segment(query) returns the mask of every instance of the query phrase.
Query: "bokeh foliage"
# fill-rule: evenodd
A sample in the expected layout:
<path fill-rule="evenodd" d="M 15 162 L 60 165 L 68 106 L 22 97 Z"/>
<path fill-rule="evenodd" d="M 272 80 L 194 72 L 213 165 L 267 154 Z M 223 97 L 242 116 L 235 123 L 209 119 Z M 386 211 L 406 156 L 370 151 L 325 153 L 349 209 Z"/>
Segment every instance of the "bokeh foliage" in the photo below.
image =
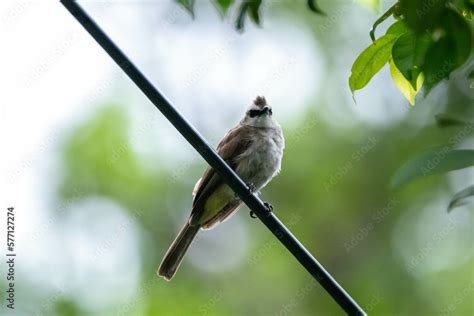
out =
<path fill-rule="evenodd" d="M 391 178 L 403 164 L 420 153 L 443 147 L 467 126 L 464 118 L 472 116 L 472 105 L 450 82 L 450 100 L 446 106 L 434 103 L 433 108 L 444 116 L 439 119 L 446 127 L 440 128 L 430 113 L 424 114 L 419 107 L 413 108 L 413 115 L 399 122 L 382 126 L 373 126 L 359 123 L 349 126 L 335 125 L 321 117 L 314 109 L 336 105 L 315 99 L 310 101 L 303 119 L 293 126 L 284 125 L 287 142 L 282 172 L 263 192 L 263 197 L 272 203 L 278 215 L 305 245 L 371 315 L 434 315 L 442 313 L 470 283 L 473 277 L 472 230 L 462 235 L 464 243 L 471 243 L 469 259 L 433 272 L 426 268 L 428 257 L 420 262 L 420 271 L 411 271 L 397 244 L 403 244 L 403 249 L 413 249 L 416 254 L 420 246 L 417 242 L 421 211 L 426 208 L 436 217 L 448 207 L 451 190 L 445 174 L 422 176 L 395 190 L 390 187 Z M 341 310 L 258 221 L 250 219 L 245 208 L 236 215 L 245 223 L 251 241 L 244 260 L 238 266 L 223 272 L 214 273 L 200 269 L 186 259 L 175 279 L 169 284 L 157 278 L 154 272 L 191 203 L 191 190 L 207 164 L 196 154 L 177 178 L 175 170 L 184 168 L 159 156 L 147 157 L 135 150 L 130 134 L 132 128 L 126 104 L 103 104 L 102 110 L 70 130 L 62 148 L 63 173 L 58 198 L 66 201 L 81 192 L 81 199 L 107 198 L 116 202 L 137 221 L 141 264 L 139 288 L 131 301 L 119 301 L 107 311 L 84 311 L 76 298 L 67 296 L 58 301 L 52 314 L 69 315 L 227 315 L 342 315 Z M 455 306 L 455 315 L 472 315 L 474 292 L 470 291 Z M 233 1 L 217 0 L 224 13 L 233 9 Z M 460 249 L 455 248 L 453 253 L 440 253 L 447 258 L 459 256 Z M 463 134 L 458 144 L 473 137 L 472 131 Z M 335 48 L 325 45 L 326 55 L 334 55 Z M 402 35 L 400 23 L 389 31 Z M 195 1 L 180 1 L 190 9 Z M 231 220 L 223 224 L 229 227 L 236 224 Z M 341 31 L 335 25 L 332 36 Z M 408 66 L 401 74 L 409 76 Z M 117 287 L 110 292 L 125 290 Z M 137 210 L 142 216 L 133 217 Z M 442 251 L 435 247 L 431 253 Z M 163 135 L 156 135 L 157 143 Z"/>
<path fill-rule="evenodd" d="M 414 276 L 406 270 L 403 261 L 392 247 L 393 229 L 401 215 L 415 205 L 422 205 L 430 201 L 433 193 L 448 189 L 442 176 L 431 176 L 411 184 L 405 190 L 394 192 L 389 188 L 390 177 L 403 160 L 419 151 L 440 145 L 458 132 L 461 127 L 441 132 L 434 122 L 420 131 L 409 121 L 387 128 L 368 128 L 361 125 L 345 129 L 336 129 L 310 111 L 300 127 L 285 130 L 288 147 L 285 154 L 282 172 L 263 193 L 264 198 L 272 202 L 278 215 L 286 222 L 300 239 L 362 304 L 375 314 L 388 315 L 435 314 L 452 301 L 451 297 L 466 281 L 464 276 L 472 273 L 473 260 L 440 273 Z M 154 273 L 157 264 L 176 232 L 175 213 L 186 210 L 191 202 L 192 182 L 186 181 L 189 175 L 198 176 L 206 165 L 201 159 L 190 165 L 186 176 L 176 179 L 169 170 L 148 169 L 140 163 L 141 159 L 130 144 L 126 110 L 123 106 L 109 105 L 73 132 L 66 143 L 64 155 L 65 171 L 63 198 L 67 199 L 72 194 L 70 188 L 78 188 L 86 193 L 84 198 L 103 196 L 119 202 L 132 214 L 137 208 L 144 214 L 138 219 L 143 238 L 152 238 L 143 245 L 142 259 L 143 265 L 141 285 L 145 288 L 137 293 L 138 301 L 126 307 L 127 315 L 135 315 L 143 312 L 147 315 L 311 315 L 315 313 L 326 315 L 340 315 L 341 311 L 329 297 L 307 274 L 287 252 L 257 220 L 252 220 L 244 208 L 238 215 L 249 225 L 252 243 L 248 253 L 249 259 L 257 255 L 258 260 L 242 262 L 239 267 L 227 272 L 214 274 L 197 269 L 185 261 L 175 280 L 169 283 L 157 278 Z M 364 238 L 351 248 L 346 245 L 371 221 L 373 226 Z M 473 307 L 467 298 L 455 309 L 459 315 L 469 314 Z M 397 202 L 385 213 L 379 213 L 393 200 Z M 120 149 L 120 159 L 116 159 L 116 149 Z M 379 214 L 380 221 L 374 221 L 374 214 Z M 429 301 L 431 296 L 437 297 L 434 303 Z M 233 225 L 231 220 L 223 225 Z"/>

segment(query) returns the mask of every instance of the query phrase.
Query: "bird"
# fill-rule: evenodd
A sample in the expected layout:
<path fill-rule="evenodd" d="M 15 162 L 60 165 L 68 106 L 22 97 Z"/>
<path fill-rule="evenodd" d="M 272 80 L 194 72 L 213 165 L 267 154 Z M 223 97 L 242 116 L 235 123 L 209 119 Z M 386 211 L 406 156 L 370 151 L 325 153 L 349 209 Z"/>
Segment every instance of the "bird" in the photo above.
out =
<path fill-rule="evenodd" d="M 285 144 L 282 128 L 273 116 L 272 108 L 263 96 L 257 96 L 246 111 L 244 117 L 234 128 L 230 129 L 217 146 L 217 152 L 220 156 L 237 174 L 247 185 L 252 193 L 258 192 L 269 183 L 271 179 L 279 173 Z M 242 204 L 240 199 L 212 167 L 208 167 L 194 187 L 191 214 L 165 254 L 156 274 L 168 281 L 172 279 L 179 267 L 187 250 L 200 230 L 208 230 L 225 221 L 235 214 Z M 268 210 L 272 211 L 272 206 L 266 203 Z M 250 216 L 254 217 L 251 211 Z"/>

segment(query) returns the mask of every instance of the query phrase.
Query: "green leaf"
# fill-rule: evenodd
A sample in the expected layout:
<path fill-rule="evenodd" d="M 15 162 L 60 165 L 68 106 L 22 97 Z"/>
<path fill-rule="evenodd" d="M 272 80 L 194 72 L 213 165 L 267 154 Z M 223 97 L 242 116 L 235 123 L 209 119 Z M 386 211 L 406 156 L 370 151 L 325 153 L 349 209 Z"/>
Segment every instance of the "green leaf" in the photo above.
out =
<path fill-rule="evenodd" d="M 407 32 L 400 36 L 394 44 L 392 50 L 392 57 L 395 64 L 405 78 L 416 89 L 418 79 L 425 59 L 425 55 L 432 43 L 431 37 L 429 33 L 425 32 L 417 34 L 413 32 Z"/>
<path fill-rule="evenodd" d="M 364 6 L 365 6 L 375 11 L 378 11 L 380 8 L 380 0 L 357 0 L 357 2 Z"/>
<path fill-rule="evenodd" d="M 186 9 L 193 18 L 194 18 L 194 8 L 195 0 L 175 0 L 176 2 Z"/>
<path fill-rule="evenodd" d="M 433 27 L 438 24 L 438 21 L 442 13 L 446 6 L 447 0 L 399 0 L 400 5 L 400 9 L 406 23 L 413 31 L 418 32 L 422 32 Z"/>
<path fill-rule="evenodd" d="M 392 46 L 397 37 L 393 35 L 384 35 L 374 42 L 361 53 L 355 61 L 351 70 L 351 75 L 349 79 L 349 85 L 352 93 L 357 90 L 361 89 L 367 85 L 370 80 L 388 61 L 391 55 Z"/>
<path fill-rule="evenodd" d="M 447 210 L 449 212 L 453 209 L 457 207 L 462 206 L 469 203 L 468 198 L 474 196 L 474 185 L 472 185 L 458 192 L 454 195 L 449 203 Z"/>
<path fill-rule="evenodd" d="M 401 19 L 393 24 L 387 29 L 386 34 L 389 34 L 397 36 L 397 37 L 402 35 L 409 31 L 409 29 L 406 25 Z"/>
<path fill-rule="evenodd" d="M 467 8 L 468 7 L 472 12 L 474 9 L 474 0 L 464 0 L 464 2 Z"/>
<path fill-rule="evenodd" d="M 248 3 L 244 1 L 241 5 L 240 7 L 238 16 L 235 23 L 235 26 L 238 31 L 243 31 L 244 29 L 245 24 L 245 20 L 247 13 L 248 8 L 249 10 L 249 5 Z"/>
<path fill-rule="evenodd" d="M 375 21 L 369 34 L 373 42 L 374 40 L 375 42 L 375 31 L 378 25 L 382 23 L 383 22 L 394 13 L 398 5 L 397 3 L 391 7 L 380 17 Z"/>
<path fill-rule="evenodd" d="M 227 13 L 231 5 L 233 4 L 234 0 L 214 0 L 213 2 L 215 3 L 219 10 L 222 14 L 222 16 L 226 16 Z"/>
<path fill-rule="evenodd" d="M 448 9 L 441 18 L 441 27 L 445 33 L 447 37 L 452 38 L 454 61 L 456 67 L 462 66 L 469 56 L 471 52 L 472 42 L 472 28 L 466 20 L 456 11 L 452 9 Z"/>
<path fill-rule="evenodd" d="M 458 11 L 463 17 L 470 20 L 472 18 L 472 14 L 473 14 L 472 10 L 474 10 L 474 1 L 468 0 L 452 0 L 452 4 Z"/>
<path fill-rule="evenodd" d="M 325 13 L 320 9 L 319 5 L 318 5 L 316 0 L 307 0 L 307 4 L 310 10 L 318 14 L 325 15 Z"/>
<path fill-rule="evenodd" d="M 470 124 L 474 124 L 474 122 L 468 122 L 455 117 L 449 114 L 445 113 L 442 113 L 435 115 L 435 119 L 438 126 L 441 128 L 453 126 L 462 126 Z"/>
<path fill-rule="evenodd" d="M 428 94 L 432 87 L 444 79 L 448 78 L 451 72 L 464 63 L 470 55 L 472 46 L 471 39 L 472 38 L 471 29 L 467 23 L 456 11 L 450 9 L 445 12 L 441 19 L 439 32 L 441 36 L 428 50 L 423 68 L 425 79 L 426 94 Z"/>
<path fill-rule="evenodd" d="M 244 0 L 240 6 L 238 16 L 235 23 L 235 26 L 238 31 L 243 31 L 244 29 L 245 23 L 245 19 L 247 15 L 247 13 L 255 24 L 260 25 L 260 15 L 259 10 L 262 3 L 262 0 Z"/>
<path fill-rule="evenodd" d="M 250 17 L 252 20 L 256 25 L 260 25 L 260 15 L 259 11 L 262 1 L 263 0 L 249 0 L 249 11 Z"/>
<path fill-rule="evenodd" d="M 452 54 L 452 39 L 444 37 L 440 39 L 431 46 L 427 53 L 425 57 L 425 62 L 423 68 L 423 72 L 425 76 L 425 94 L 428 94 L 435 85 L 444 79 L 448 78 L 450 74 L 455 68 L 454 57 Z"/>
<path fill-rule="evenodd" d="M 405 78 L 398 68 L 397 68 L 392 59 L 390 61 L 390 70 L 391 76 L 394 82 L 399 90 L 405 97 L 409 101 L 411 105 L 415 105 L 415 98 L 422 85 L 423 81 L 423 75 L 419 74 L 417 82 L 415 89 L 411 83 L 407 80 Z"/>
<path fill-rule="evenodd" d="M 419 177 L 442 173 L 465 168 L 474 165 L 474 150 L 451 150 L 447 148 L 424 153 L 410 160 L 397 170 L 391 180 L 390 185 L 393 188 L 397 188 L 409 182 L 414 179 Z"/>

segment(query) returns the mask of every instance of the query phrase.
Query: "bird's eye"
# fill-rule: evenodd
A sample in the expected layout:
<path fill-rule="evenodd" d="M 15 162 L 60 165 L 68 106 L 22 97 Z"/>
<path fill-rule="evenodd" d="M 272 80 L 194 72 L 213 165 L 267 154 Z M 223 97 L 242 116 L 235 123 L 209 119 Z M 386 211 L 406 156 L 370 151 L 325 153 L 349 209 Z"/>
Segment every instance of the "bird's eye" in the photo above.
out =
<path fill-rule="evenodd" d="M 254 117 L 260 114 L 260 111 L 258 110 L 250 110 L 249 112 L 249 116 L 252 117 Z"/>
<path fill-rule="evenodd" d="M 270 107 L 269 111 L 269 114 L 272 115 L 272 109 Z"/>

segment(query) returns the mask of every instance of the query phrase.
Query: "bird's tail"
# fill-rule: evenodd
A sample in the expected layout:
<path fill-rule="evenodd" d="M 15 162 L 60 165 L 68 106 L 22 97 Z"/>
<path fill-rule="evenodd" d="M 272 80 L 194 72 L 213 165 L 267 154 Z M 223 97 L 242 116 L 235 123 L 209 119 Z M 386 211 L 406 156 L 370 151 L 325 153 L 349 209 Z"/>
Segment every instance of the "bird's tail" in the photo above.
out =
<path fill-rule="evenodd" d="M 173 277 L 177 270 L 186 252 L 200 228 L 198 225 L 192 226 L 187 222 L 182 228 L 177 236 L 166 253 L 160 265 L 157 274 L 168 281 Z"/>

